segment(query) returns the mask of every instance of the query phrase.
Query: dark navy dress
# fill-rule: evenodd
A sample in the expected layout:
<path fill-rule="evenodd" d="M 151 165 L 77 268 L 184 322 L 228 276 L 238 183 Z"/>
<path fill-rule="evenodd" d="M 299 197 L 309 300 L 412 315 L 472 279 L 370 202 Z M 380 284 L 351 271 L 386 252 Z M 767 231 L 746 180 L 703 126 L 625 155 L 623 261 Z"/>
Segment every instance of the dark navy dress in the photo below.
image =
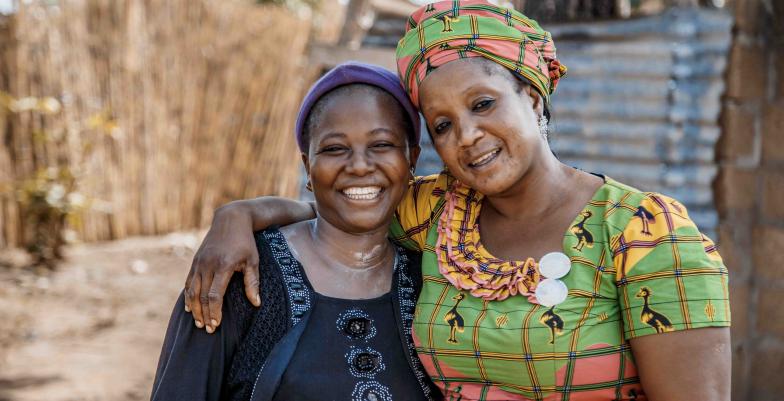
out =
<path fill-rule="evenodd" d="M 183 296 L 179 298 L 169 323 L 150 400 L 198 400 L 306 401 L 311 400 L 412 401 L 440 399 L 415 353 L 411 333 L 414 308 L 421 285 L 419 255 L 398 247 L 391 292 L 380 297 L 368 300 L 347 300 L 328 297 L 315 293 L 300 263 L 294 258 L 282 233 L 276 227 L 255 233 L 260 259 L 260 290 L 262 306 L 256 309 L 245 297 L 242 276 L 237 274 L 232 278 L 224 300 L 222 323 L 213 335 L 195 328 L 191 314 L 185 312 Z"/>
<path fill-rule="evenodd" d="M 384 401 L 400 400 L 413 401 L 426 399 L 400 345 L 391 292 L 378 298 L 367 300 L 348 300 L 333 298 L 317 294 L 310 319 L 275 396 L 276 401 L 294 400 L 313 401 L 341 400 Z"/>

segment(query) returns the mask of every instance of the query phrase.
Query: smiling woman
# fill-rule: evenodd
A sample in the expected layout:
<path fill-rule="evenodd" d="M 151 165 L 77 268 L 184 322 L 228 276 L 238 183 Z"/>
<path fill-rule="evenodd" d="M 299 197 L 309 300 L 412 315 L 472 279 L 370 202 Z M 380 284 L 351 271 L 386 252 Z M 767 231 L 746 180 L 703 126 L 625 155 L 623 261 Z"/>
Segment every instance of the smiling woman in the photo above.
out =
<path fill-rule="evenodd" d="M 266 272 L 260 288 L 262 307 L 255 310 L 243 293 L 242 277 L 231 281 L 219 328 L 214 318 L 207 322 L 208 334 L 194 328 L 180 296 L 169 325 L 152 394 L 152 400 L 362 400 L 429 400 L 430 385 L 414 352 L 410 330 L 415 299 L 421 284 L 417 268 L 419 256 L 389 243 L 387 234 L 394 210 L 405 193 L 418 152 L 419 119 L 393 73 L 373 66 L 352 63 L 338 66 L 314 85 L 303 103 L 297 125 L 298 141 L 316 203 L 317 218 L 278 228 L 270 228 L 256 233 L 256 245 Z"/>

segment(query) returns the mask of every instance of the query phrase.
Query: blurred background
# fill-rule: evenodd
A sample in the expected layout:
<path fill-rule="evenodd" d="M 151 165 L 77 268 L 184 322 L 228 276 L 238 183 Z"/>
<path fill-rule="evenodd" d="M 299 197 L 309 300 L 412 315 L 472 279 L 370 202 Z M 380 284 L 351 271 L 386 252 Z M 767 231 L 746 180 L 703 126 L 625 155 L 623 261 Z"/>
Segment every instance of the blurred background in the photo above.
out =
<path fill-rule="evenodd" d="M 304 196 L 300 160 L 292 132 L 299 101 L 309 85 L 330 67 L 350 59 L 394 67 L 394 47 L 403 33 L 406 15 L 426 0 L 0 0 L 0 351 L 0 400 L 148 400 L 167 320 L 193 256 L 216 207 L 234 199 L 265 195 Z M 733 401 L 778 401 L 784 393 L 784 312 L 780 309 L 784 278 L 784 53 L 784 0 L 518 0 L 501 2 L 532 16 L 553 33 L 561 59 L 570 69 L 553 99 L 552 147 L 564 162 L 646 189 L 672 195 L 685 203 L 700 228 L 717 241 L 730 273 L 733 326 Z M 442 163 L 427 143 L 417 171 L 422 174 L 437 172 Z"/>

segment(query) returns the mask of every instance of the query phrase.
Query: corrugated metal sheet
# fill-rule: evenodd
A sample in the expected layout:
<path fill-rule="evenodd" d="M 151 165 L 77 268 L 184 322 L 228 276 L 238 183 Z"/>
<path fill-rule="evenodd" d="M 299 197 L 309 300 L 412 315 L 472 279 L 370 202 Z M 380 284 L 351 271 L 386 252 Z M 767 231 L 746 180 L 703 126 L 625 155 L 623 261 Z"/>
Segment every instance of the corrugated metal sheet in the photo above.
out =
<path fill-rule="evenodd" d="M 714 206 L 712 183 L 718 170 L 715 161 L 715 146 L 720 134 L 719 122 L 726 64 L 731 41 L 732 17 L 724 11 L 698 9 L 672 9 L 663 15 L 636 20 L 551 26 L 561 59 L 571 69 L 553 98 L 554 131 L 552 147 L 563 161 L 586 170 L 604 173 L 615 179 L 645 190 L 661 192 L 679 199 L 689 208 L 691 217 L 710 236 L 719 222 Z"/>
<path fill-rule="evenodd" d="M 715 161 L 715 146 L 720 134 L 718 122 L 724 85 L 724 76 L 731 39 L 732 16 L 722 11 L 699 9 L 672 9 L 664 15 L 633 20 L 547 26 L 553 34 L 561 60 L 569 67 L 569 76 L 562 81 L 553 99 L 552 147 L 562 161 L 585 170 L 605 174 L 617 180 L 644 190 L 660 192 L 677 198 L 689 208 L 691 216 L 707 235 L 715 234 L 718 218 L 714 206 L 712 183 L 717 172 Z M 427 173 L 439 170 L 442 164 L 430 145 L 426 143 L 418 172 Z"/>

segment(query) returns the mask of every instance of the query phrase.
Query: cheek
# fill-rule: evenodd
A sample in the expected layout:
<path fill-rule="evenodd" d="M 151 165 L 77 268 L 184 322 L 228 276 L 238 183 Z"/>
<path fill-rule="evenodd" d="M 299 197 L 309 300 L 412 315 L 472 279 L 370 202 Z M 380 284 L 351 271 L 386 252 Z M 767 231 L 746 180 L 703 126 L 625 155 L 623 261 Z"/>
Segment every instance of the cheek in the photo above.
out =
<path fill-rule="evenodd" d="M 314 188 L 321 187 L 327 187 L 331 186 L 335 179 L 338 169 L 337 163 L 321 158 L 314 158 L 310 165 L 310 180 Z"/>
<path fill-rule="evenodd" d="M 408 179 L 410 164 L 407 153 L 401 151 L 388 154 L 379 159 L 378 165 L 390 181 L 390 184 L 395 185 L 399 183 L 407 183 Z"/>
<path fill-rule="evenodd" d="M 458 164 L 457 145 L 450 140 L 454 137 L 450 135 L 443 135 L 439 137 L 433 138 L 433 145 L 436 151 L 444 163 L 453 171 Z"/>

